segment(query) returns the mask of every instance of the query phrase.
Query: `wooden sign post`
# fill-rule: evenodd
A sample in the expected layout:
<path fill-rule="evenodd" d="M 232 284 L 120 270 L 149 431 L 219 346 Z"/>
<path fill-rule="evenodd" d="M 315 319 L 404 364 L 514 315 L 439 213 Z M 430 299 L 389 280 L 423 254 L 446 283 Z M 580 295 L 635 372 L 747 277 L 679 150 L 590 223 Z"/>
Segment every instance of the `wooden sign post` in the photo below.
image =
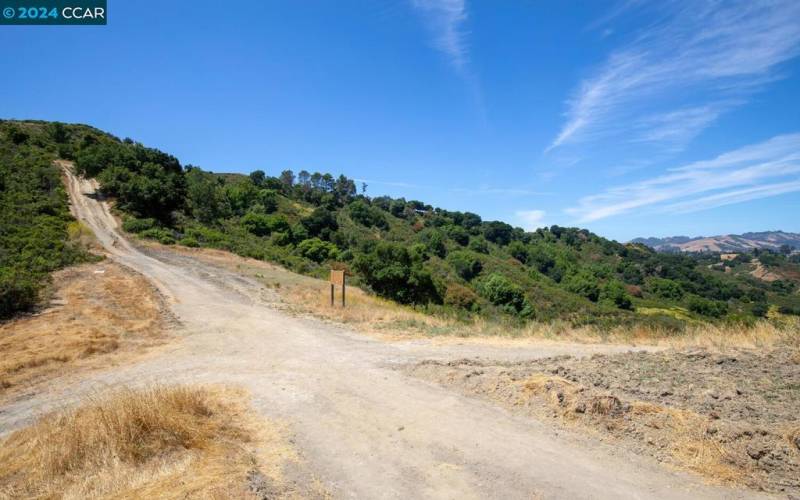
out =
<path fill-rule="evenodd" d="M 345 270 L 331 270 L 330 277 L 330 294 L 331 306 L 334 306 L 334 290 L 336 285 L 341 285 L 342 289 L 342 307 L 345 307 L 346 301 L 346 289 Z"/>

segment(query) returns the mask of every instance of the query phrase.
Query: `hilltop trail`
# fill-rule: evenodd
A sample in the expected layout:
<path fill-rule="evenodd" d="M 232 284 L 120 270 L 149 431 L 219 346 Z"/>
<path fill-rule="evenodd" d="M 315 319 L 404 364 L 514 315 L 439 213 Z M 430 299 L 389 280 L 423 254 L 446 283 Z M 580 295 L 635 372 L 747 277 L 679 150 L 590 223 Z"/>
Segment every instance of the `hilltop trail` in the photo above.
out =
<path fill-rule="evenodd" d="M 753 497 L 753 493 L 709 486 L 692 476 L 667 470 L 655 462 L 571 433 L 557 432 L 545 424 L 405 375 L 397 367 L 425 359 L 447 360 L 468 357 L 499 359 L 526 359 L 563 354 L 587 355 L 597 352 L 620 352 L 631 348 L 625 346 L 556 344 L 435 344 L 424 340 L 389 343 L 369 338 L 317 320 L 293 317 L 270 305 L 278 299 L 256 283 L 235 274 L 168 251 L 141 251 L 123 238 L 106 204 L 95 195 L 97 183 L 76 177 L 66 170 L 74 214 L 93 230 L 112 259 L 143 274 L 159 288 L 182 325 L 179 341 L 137 363 L 90 375 L 78 383 L 12 401 L 0 411 L 0 435 L 29 422 L 37 413 L 77 400 L 100 387 L 154 383 L 222 383 L 243 386 L 252 393 L 254 407 L 264 415 L 287 423 L 308 466 L 335 497 L 374 498 L 726 498 Z"/>

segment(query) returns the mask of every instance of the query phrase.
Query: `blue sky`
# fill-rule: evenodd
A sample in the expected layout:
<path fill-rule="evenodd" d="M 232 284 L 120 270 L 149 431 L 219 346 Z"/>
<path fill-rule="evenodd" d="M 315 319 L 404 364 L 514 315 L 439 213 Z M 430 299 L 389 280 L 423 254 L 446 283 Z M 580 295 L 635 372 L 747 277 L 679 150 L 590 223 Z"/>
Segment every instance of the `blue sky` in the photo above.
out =
<path fill-rule="evenodd" d="M 102 27 L 0 27 L 0 117 L 44 119 L 86 123 L 170 152 L 183 161 L 218 172 L 247 172 L 260 168 L 274 175 L 285 169 L 327 171 L 366 181 L 370 195 L 404 196 L 454 210 L 467 210 L 529 228 L 553 224 L 585 227 L 621 241 L 638 236 L 693 235 L 776 229 L 800 231 L 800 6 L 800 1 L 662 2 L 476 2 L 456 0 L 254 2 L 162 2 L 109 0 L 109 25 Z"/>

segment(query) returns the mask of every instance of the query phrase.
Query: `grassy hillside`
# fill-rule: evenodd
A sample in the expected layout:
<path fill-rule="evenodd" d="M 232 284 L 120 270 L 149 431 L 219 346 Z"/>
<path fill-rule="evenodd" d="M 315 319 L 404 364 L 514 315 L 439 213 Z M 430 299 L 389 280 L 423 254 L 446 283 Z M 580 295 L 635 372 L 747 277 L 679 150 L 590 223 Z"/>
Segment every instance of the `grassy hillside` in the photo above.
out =
<path fill-rule="evenodd" d="M 277 262 L 297 272 L 323 277 L 331 267 L 346 269 L 357 284 L 379 295 L 435 313 L 466 317 L 480 315 L 518 321 L 564 319 L 575 325 L 653 324 L 676 330 L 696 321 L 751 321 L 768 314 L 792 314 L 800 311 L 800 297 L 796 291 L 798 263 L 780 256 L 784 279 L 777 284 L 760 280 L 732 266 L 750 266 L 745 260 L 719 267 L 719 256 L 661 255 L 642 245 L 616 243 L 581 229 L 556 227 L 528 232 L 499 221 L 484 221 L 476 214 L 438 209 L 419 201 L 366 196 L 351 179 L 318 173 L 284 171 L 271 176 L 259 171 L 246 175 L 216 175 L 193 166 L 182 167 L 176 158 L 127 139 L 122 140 L 86 126 L 26 122 L 2 124 L 4 141 L 42 155 L 43 165 L 56 156 L 74 161 L 79 172 L 98 178 L 106 194 L 115 197 L 127 231 L 165 243 L 220 248 L 245 256 Z M 10 135 L 24 128 L 27 138 L 16 143 Z"/>

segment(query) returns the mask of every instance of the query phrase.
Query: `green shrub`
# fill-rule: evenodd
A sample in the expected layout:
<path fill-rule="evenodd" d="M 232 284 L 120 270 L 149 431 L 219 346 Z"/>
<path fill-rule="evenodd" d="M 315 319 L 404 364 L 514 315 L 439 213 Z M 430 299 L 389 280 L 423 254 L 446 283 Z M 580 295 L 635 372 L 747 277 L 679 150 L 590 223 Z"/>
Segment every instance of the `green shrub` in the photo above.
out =
<path fill-rule="evenodd" d="M 16 270 L 8 268 L 0 269 L 0 318 L 5 318 L 10 316 L 19 311 L 27 310 L 35 306 L 38 298 L 38 292 L 45 280 L 45 276 L 25 272 L 22 270 Z"/>
<path fill-rule="evenodd" d="M 769 310 L 768 304 L 762 302 L 754 303 L 751 309 L 751 313 L 756 317 L 766 317 Z"/>
<path fill-rule="evenodd" d="M 411 256 L 404 245 L 388 242 L 378 242 L 369 253 L 359 254 L 354 258 L 353 267 L 363 278 L 366 284 L 370 286 L 379 295 L 404 303 L 415 303 L 422 304 L 430 302 L 441 303 L 441 293 L 436 285 L 430 272 L 422 267 L 421 263 L 412 261 Z"/>
<path fill-rule="evenodd" d="M 707 299 L 697 296 L 690 296 L 688 303 L 688 307 L 690 311 L 707 317 L 720 318 L 726 314 L 728 308 L 726 303 Z"/>
<path fill-rule="evenodd" d="M 523 292 L 521 288 L 513 283 L 506 277 L 496 273 L 493 273 L 484 281 L 480 285 L 480 291 L 483 296 L 493 304 L 503 307 L 517 313 L 521 312 L 528 305 Z"/>
<path fill-rule="evenodd" d="M 523 264 L 527 263 L 529 257 L 528 254 L 528 250 L 525 244 L 519 241 L 513 241 L 508 245 L 507 249 L 510 255 Z"/>
<path fill-rule="evenodd" d="M 151 228 L 153 229 L 148 229 L 139 233 L 139 237 L 156 240 L 160 243 L 166 245 L 170 245 L 175 243 L 175 238 L 171 232 L 162 228 Z"/>
<path fill-rule="evenodd" d="M 633 310 L 632 300 L 625 287 L 622 283 L 616 280 L 611 280 L 604 285 L 600 293 L 600 300 L 611 303 L 620 309 L 629 310 Z"/>
<path fill-rule="evenodd" d="M 375 227 L 383 229 L 387 228 L 388 224 L 384 215 L 380 209 L 371 206 L 360 200 L 358 200 L 351 203 L 348 208 L 349 210 L 350 216 L 353 221 L 366 227 Z"/>
<path fill-rule="evenodd" d="M 290 226 L 288 220 L 282 215 L 267 215 L 250 212 L 244 215 L 240 220 L 241 225 L 251 233 L 260 236 L 267 236 L 274 232 L 281 232 L 290 233 Z"/>
<path fill-rule="evenodd" d="M 448 285 L 444 298 L 444 304 L 461 309 L 470 310 L 474 310 L 477 308 L 478 296 L 473 290 L 457 283 L 452 283 Z"/>
<path fill-rule="evenodd" d="M 444 241 L 445 241 L 444 235 L 439 230 L 432 228 L 427 228 L 419 233 L 418 237 L 421 243 L 425 245 L 426 251 L 433 255 L 440 257 L 444 257 L 446 255 L 447 251 Z"/>
<path fill-rule="evenodd" d="M 462 246 L 466 246 L 469 242 L 470 238 L 467 230 L 460 226 L 456 225 L 447 225 L 443 228 L 446 235 L 452 240 L 458 244 Z"/>
<path fill-rule="evenodd" d="M 475 255 L 467 251 L 454 251 L 448 255 L 447 260 L 459 276 L 465 280 L 469 281 L 476 277 L 482 270 L 482 263 Z"/>
<path fill-rule="evenodd" d="M 155 219 L 151 218 L 142 219 L 134 218 L 128 218 L 124 220 L 122 227 L 124 231 L 131 233 L 140 233 L 146 230 L 156 227 L 156 223 Z"/>
<path fill-rule="evenodd" d="M 656 277 L 646 279 L 646 290 L 657 297 L 665 299 L 678 301 L 682 299 L 684 295 L 684 291 L 680 283 L 669 279 L 665 279 Z"/>
<path fill-rule="evenodd" d="M 339 226 L 333 213 L 328 209 L 321 207 L 316 207 L 309 216 L 302 219 L 301 223 L 305 228 L 310 237 L 318 236 L 324 239 L 329 240 L 332 233 L 338 230 Z"/>
<path fill-rule="evenodd" d="M 564 282 L 565 288 L 569 291 L 584 297 L 591 301 L 595 302 L 599 299 L 600 289 L 597 283 L 597 279 L 589 272 L 585 270 L 581 270 L 569 276 Z"/>
<path fill-rule="evenodd" d="M 278 246 L 282 247 L 287 246 L 292 244 L 292 236 L 289 232 L 279 231 L 272 233 L 272 234 L 269 240 L 270 244 L 274 246 Z"/>
<path fill-rule="evenodd" d="M 184 246 L 189 247 L 195 248 L 200 246 L 200 244 L 197 239 L 190 236 L 186 236 L 180 240 L 179 243 Z"/>
<path fill-rule="evenodd" d="M 487 241 L 482 237 L 477 237 L 471 239 L 468 245 L 469 249 L 475 252 L 483 254 L 489 254 L 489 245 Z"/>
<path fill-rule="evenodd" d="M 215 229 L 199 226 L 187 228 L 185 232 L 185 237 L 190 237 L 195 239 L 203 245 L 218 247 L 222 246 L 227 240 L 227 238 L 225 234 Z"/>
<path fill-rule="evenodd" d="M 338 255 L 338 248 L 332 243 L 315 238 L 307 239 L 298 244 L 297 250 L 300 255 L 313 261 L 319 263 L 329 259 L 335 259 Z"/>
<path fill-rule="evenodd" d="M 276 211 L 278 207 L 278 192 L 274 190 L 268 189 L 263 189 L 258 192 L 258 201 L 263 208 L 266 213 L 271 213 Z"/>

